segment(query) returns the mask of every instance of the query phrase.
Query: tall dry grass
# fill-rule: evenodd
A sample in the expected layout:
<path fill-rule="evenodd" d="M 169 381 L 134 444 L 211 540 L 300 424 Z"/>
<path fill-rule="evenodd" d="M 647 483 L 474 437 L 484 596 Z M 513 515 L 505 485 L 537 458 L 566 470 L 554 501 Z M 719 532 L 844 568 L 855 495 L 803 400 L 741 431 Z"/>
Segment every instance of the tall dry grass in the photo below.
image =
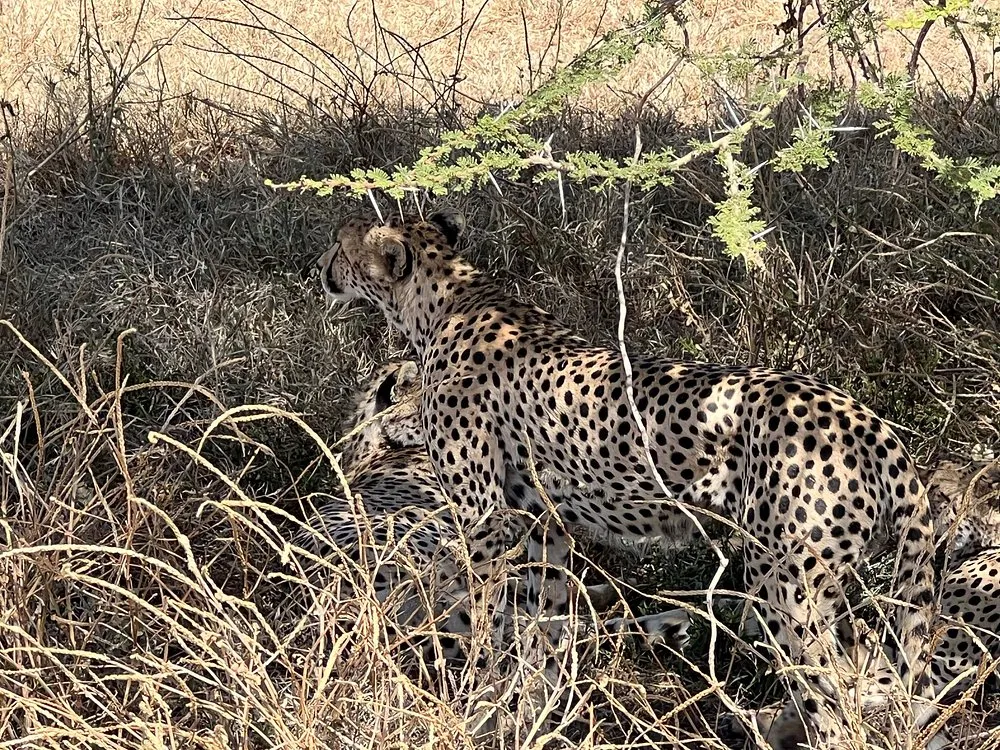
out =
<path fill-rule="evenodd" d="M 550 0 L 546 2 L 437 0 L 363 4 L 341 0 L 328 3 L 253 1 L 88 0 L 79 4 L 12 0 L 0 14 L 0 30 L 6 43 L 0 54 L 0 97 L 18 104 L 27 120 L 48 109 L 53 97 L 105 96 L 123 76 L 129 79 L 129 95 L 115 102 L 123 107 L 185 108 L 193 101 L 214 102 L 240 114 L 262 107 L 313 104 L 335 113 L 356 106 L 381 112 L 407 107 L 467 108 L 523 96 L 555 68 L 566 63 L 596 39 L 642 11 L 642 0 Z M 685 42 L 700 54 L 725 55 L 743 48 L 756 50 L 762 63 L 779 51 L 789 32 L 778 29 L 789 20 L 789 11 L 777 3 L 740 3 L 729 0 L 666 2 L 662 8 L 685 20 L 684 34 L 677 25 L 668 29 L 668 48 L 646 51 L 608 87 L 592 87 L 582 99 L 587 108 L 619 112 L 635 94 L 647 91 L 673 60 L 674 48 Z M 940 25 L 922 38 L 914 69 L 924 85 L 942 87 L 956 96 L 969 89 L 973 69 L 980 84 L 987 82 L 997 66 L 990 38 L 967 35 L 973 66 L 950 30 Z M 707 82 L 692 70 L 681 70 L 667 88 L 653 96 L 686 122 L 701 122 L 718 104 L 717 82 L 738 88 L 740 79 Z M 849 62 L 828 50 L 829 37 L 813 3 L 802 14 L 805 72 L 832 71 L 848 80 L 854 73 Z M 886 70 L 905 70 L 920 29 L 902 29 L 879 40 L 869 51 L 872 64 Z M 907 0 L 889 0 L 876 4 L 858 3 L 853 14 L 900 19 L 915 5 Z"/>
<path fill-rule="evenodd" d="M 409 160 L 442 129 L 523 92 L 635 7 L 611 3 L 295 5 L 93 2 L 78 5 L 14 2 L 0 11 L 3 183 L 0 261 L 0 407 L 0 743 L 5 747 L 466 747 L 474 722 L 491 711 L 470 672 L 430 691 L 389 657 L 394 642 L 363 578 L 358 599 L 346 603 L 305 575 L 303 557 L 286 545 L 310 493 L 335 481 L 322 450 L 360 374 L 404 345 L 377 316 L 361 309 L 332 314 L 300 270 L 328 244 L 332 229 L 354 204 L 269 191 L 263 179 L 281 180 Z M 807 178 L 762 170 L 754 191 L 775 238 L 765 272 L 754 274 L 722 255 L 705 224 L 723 190 L 713 170 L 698 164 L 674 185 L 634 197 L 632 243 L 626 277 L 629 345 L 665 354 L 803 368 L 849 389 L 896 424 L 918 458 L 1000 446 L 1000 291 L 997 207 L 987 203 L 977 212 L 865 128 L 837 134 L 838 163 Z M 782 694 L 766 665 L 724 632 L 714 659 L 718 684 L 709 677 L 705 620 L 698 618 L 688 660 L 618 647 L 579 667 L 573 681 L 586 699 L 553 727 L 555 744 L 585 747 L 724 747 L 734 744 L 717 720 L 720 709 L 761 705 Z M 621 195 L 503 182 L 454 200 L 470 219 L 470 253 L 519 291 L 599 340 L 614 335 L 618 301 L 610 282 L 621 223 Z M 978 47 L 977 98 L 967 107 L 971 81 L 959 42 L 936 28 L 923 43 L 918 71 L 928 90 L 919 110 L 947 154 L 996 157 L 1000 134 L 990 50 Z M 636 126 L 629 109 L 664 71 L 670 52 L 646 52 L 610 86 L 593 87 L 563 115 L 537 125 L 564 147 L 630 155 Z M 639 124 L 648 148 L 683 147 L 725 117 L 719 90 L 738 92 L 753 81 L 717 81 L 713 89 L 687 72 L 652 97 Z M 637 611 L 682 599 L 696 607 L 716 565 L 710 552 L 698 547 L 628 562 L 637 581 L 622 588 Z M 720 53 L 751 37 L 767 51 L 780 42 L 781 8 L 720 3 L 686 5 L 690 48 Z M 789 102 L 773 131 L 755 132 L 744 150 L 747 163 L 761 163 L 786 141 L 799 113 Z M 984 713 L 970 710 L 954 729 L 959 747 L 999 747 L 998 734 L 979 736 Z M 879 49 L 887 69 L 910 58 L 914 34 L 900 33 Z M 592 553 L 613 575 L 624 569 L 622 553 Z M 810 37 L 812 65 L 826 64 L 822 37 Z M 521 745 L 541 744 L 542 732 L 521 726 Z M 734 562 L 720 586 L 738 591 L 740 574 Z M 738 607 L 719 613 L 725 627 L 737 628 Z"/>

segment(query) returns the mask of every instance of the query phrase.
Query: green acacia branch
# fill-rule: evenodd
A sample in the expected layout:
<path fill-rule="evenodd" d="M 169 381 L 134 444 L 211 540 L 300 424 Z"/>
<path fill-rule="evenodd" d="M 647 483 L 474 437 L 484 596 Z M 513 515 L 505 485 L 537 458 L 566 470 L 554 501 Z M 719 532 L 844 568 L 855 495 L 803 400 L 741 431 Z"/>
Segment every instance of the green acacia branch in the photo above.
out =
<path fill-rule="evenodd" d="M 930 131 L 914 122 L 913 103 L 915 94 L 912 85 L 897 76 L 888 76 L 882 88 L 867 84 L 859 89 L 858 98 L 862 105 L 873 110 L 880 110 L 885 113 L 885 118 L 874 123 L 880 137 L 888 137 L 896 148 L 917 160 L 919 164 L 955 190 L 969 192 L 973 197 L 977 210 L 983 203 L 1000 196 L 1000 165 L 984 165 L 981 160 L 973 157 L 958 161 L 949 156 L 940 154 Z"/>
<path fill-rule="evenodd" d="M 546 150 L 543 144 L 523 131 L 524 126 L 561 109 L 569 98 L 579 93 L 585 85 L 609 79 L 632 61 L 642 45 L 662 43 L 664 19 L 652 2 L 639 21 L 605 34 L 599 42 L 553 73 L 549 80 L 529 95 L 520 105 L 498 116 L 482 116 L 469 129 L 442 133 L 438 145 L 423 149 L 412 167 L 396 169 L 391 175 L 380 169 L 354 170 L 348 175 L 334 175 L 317 180 L 304 177 L 289 183 L 266 182 L 273 188 L 294 191 L 314 191 L 323 196 L 342 190 L 360 195 L 373 190 L 382 190 L 397 198 L 409 191 L 428 190 L 438 195 L 454 191 L 466 191 L 489 180 L 496 173 L 516 179 L 528 169 L 547 167 L 536 179 L 544 180 L 562 173 L 579 180 L 595 178 L 607 181 L 636 177 L 645 185 L 663 184 L 649 164 L 631 165 L 585 153 L 568 154 L 564 162 L 555 162 L 545 156 Z"/>
<path fill-rule="evenodd" d="M 770 164 L 775 171 L 800 173 L 809 168 L 824 169 L 837 160 L 834 135 L 840 128 L 835 125 L 853 101 L 870 112 L 880 112 L 882 120 L 875 123 L 876 132 L 955 190 L 970 192 L 977 207 L 1000 194 L 1000 167 L 971 159 L 959 160 L 940 154 L 932 134 L 917 123 L 914 113 L 914 91 L 907 78 L 890 72 L 879 87 L 868 83 L 849 91 L 827 90 L 819 80 L 800 76 L 780 77 L 768 67 L 759 68 L 770 75 L 745 97 L 757 108 L 743 122 L 714 140 L 690 142 L 681 156 L 668 148 L 631 158 L 618 159 L 587 151 L 568 151 L 556 157 L 548 144 L 526 132 L 530 125 L 560 110 L 588 84 L 607 80 L 631 62 L 645 43 L 663 47 L 663 19 L 653 11 L 638 22 L 604 35 L 599 42 L 559 70 L 518 105 L 498 115 L 483 115 L 465 129 L 446 131 L 411 164 L 391 169 L 361 169 L 320 179 L 303 178 L 285 183 L 266 182 L 269 186 L 290 191 L 314 191 L 323 196 L 339 192 L 357 195 L 380 191 L 399 199 L 409 192 L 427 191 L 436 195 L 467 192 L 497 179 L 544 181 L 565 180 L 599 190 L 625 182 L 646 190 L 671 184 L 674 175 L 702 156 L 716 155 L 724 176 L 724 196 L 710 221 L 712 232 L 729 254 L 753 266 L 763 263 L 765 225 L 752 201 L 754 171 L 737 159 L 742 145 L 753 129 L 771 127 L 772 110 L 793 85 L 810 93 L 802 104 L 810 107 L 785 147 L 776 149 Z M 737 72 L 746 66 L 745 76 L 758 69 L 760 52 L 749 48 L 715 59 L 681 54 L 711 80 L 713 67 Z M 899 22 L 924 24 L 952 18 L 960 11 L 980 11 L 970 0 L 945 0 L 944 5 L 927 7 L 920 15 Z M 852 40 L 858 40 L 849 14 L 840 19 Z"/>
<path fill-rule="evenodd" d="M 509 179 L 517 179 L 529 170 L 541 170 L 534 176 L 537 182 L 564 176 L 576 182 L 596 181 L 599 188 L 616 181 L 629 181 L 646 189 L 671 183 L 671 175 L 687 166 L 696 158 L 740 145 L 753 128 L 767 123 L 772 110 L 770 105 L 749 116 L 746 122 L 713 141 L 694 143 L 687 153 L 677 157 L 669 150 L 647 153 L 636 159 L 615 160 L 592 152 L 569 152 L 561 158 L 554 157 L 544 145 L 533 139 L 523 138 L 502 148 L 459 157 L 452 163 L 439 163 L 437 150 L 428 151 L 411 167 L 400 167 L 391 174 L 379 169 L 355 170 L 349 175 L 335 175 L 320 179 L 302 178 L 288 183 L 265 182 L 272 188 L 299 192 L 314 191 L 327 196 L 341 189 L 360 195 L 375 190 L 382 190 L 394 197 L 400 197 L 407 192 L 426 190 L 439 195 L 451 192 L 465 192 L 473 187 L 485 184 L 492 176 L 501 175 Z"/>
<path fill-rule="evenodd" d="M 763 266 L 763 252 L 766 246 L 762 239 L 766 231 L 766 223 L 756 218 L 761 210 L 751 202 L 753 179 L 753 174 L 747 166 L 735 158 L 731 147 L 719 151 L 718 160 L 726 176 L 725 186 L 726 198 L 716 204 L 716 213 L 707 220 L 714 234 L 731 257 L 742 258 L 747 265 L 759 268 Z"/>
<path fill-rule="evenodd" d="M 948 0 L 942 5 L 926 5 L 920 8 L 906 10 L 901 17 L 886 20 L 886 27 L 893 30 L 914 30 L 921 29 L 925 24 L 952 17 L 972 7 L 972 0 Z"/>

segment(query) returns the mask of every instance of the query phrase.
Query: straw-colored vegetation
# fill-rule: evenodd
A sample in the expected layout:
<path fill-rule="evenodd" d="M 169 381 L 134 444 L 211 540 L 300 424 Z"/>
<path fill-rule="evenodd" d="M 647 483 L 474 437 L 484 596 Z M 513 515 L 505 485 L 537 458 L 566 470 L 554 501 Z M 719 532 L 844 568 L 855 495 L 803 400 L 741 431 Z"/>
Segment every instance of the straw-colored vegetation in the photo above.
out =
<path fill-rule="evenodd" d="M 314 493 L 338 481 L 328 455 L 336 422 L 363 374 L 405 345 L 371 310 L 329 311 L 315 283 L 299 273 L 323 250 L 356 198 L 274 190 L 265 183 L 410 167 L 446 131 L 474 130 L 477 115 L 508 112 L 584 51 L 643 12 L 642 2 L 238 2 L 85 0 L 79 4 L 15 0 L 0 7 L 0 407 L 0 748 L 447 748 L 472 746 L 472 724 L 493 709 L 502 718 L 517 702 L 481 691 L 504 676 L 467 672 L 425 685 L 392 658 L 385 618 L 362 571 L 349 572 L 362 596 L 346 602 L 305 572 L 305 557 L 287 544 Z M 919 461 L 943 454 L 970 456 L 1000 448 L 1000 199 L 989 199 L 990 166 L 999 163 L 998 15 L 986 3 L 949 0 L 937 18 L 921 2 L 699 2 L 663 3 L 663 35 L 628 62 L 518 128 L 552 147 L 551 159 L 589 151 L 623 164 L 635 152 L 637 127 L 644 153 L 681 156 L 745 124 L 739 138 L 680 164 L 660 183 L 629 188 L 626 339 L 632 350 L 802 369 L 848 389 L 896 425 Z M 769 666 L 736 640 L 738 606 L 717 606 L 722 628 L 713 654 L 703 614 L 685 656 L 612 645 L 579 665 L 572 679 L 582 698 L 547 724 L 517 723 L 507 747 L 733 747 L 719 712 L 760 707 L 782 695 Z M 620 308 L 613 275 L 624 217 L 621 174 L 602 185 L 568 179 L 535 183 L 530 172 L 497 174 L 452 199 L 470 219 L 469 252 L 517 290 L 597 340 L 614 340 Z M 636 611 L 681 604 L 703 611 L 717 556 L 705 545 L 637 559 L 587 544 Z M 949 712 L 956 748 L 1000 748 L 995 699 L 989 688 L 981 701 Z M 720 591 L 739 591 L 738 539 L 729 539 Z M 874 560 L 864 579 L 878 590 L 888 559 Z M 917 92 L 891 112 L 886 92 Z M 373 191 L 383 210 L 396 201 Z"/>

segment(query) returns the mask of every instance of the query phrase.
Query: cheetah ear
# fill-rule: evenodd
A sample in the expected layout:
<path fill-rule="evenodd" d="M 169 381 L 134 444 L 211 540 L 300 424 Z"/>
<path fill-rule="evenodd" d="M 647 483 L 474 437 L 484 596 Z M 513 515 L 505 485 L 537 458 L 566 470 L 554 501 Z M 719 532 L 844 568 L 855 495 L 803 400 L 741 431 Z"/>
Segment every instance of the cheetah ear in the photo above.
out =
<path fill-rule="evenodd" d="M 393 238 L 381 237 L 376 240 L 373 261 L 373 274 L 391 282 L 402 281 L 411 275 L 414 261 L 412 251 L 408 245 Z"/>
<path fill-rule="evenodd" d="M 421 378 L 418 362 L 412 360 L 404 360 L 397 371 L 397 382 L 402 389 L 407 389 L 418 383 Z"/>
<path fill-rule="evenodd" d="M 394 405 L 394 391 L 397 381 L 398 370 L 388 373 L 384 380 L 379 385 L 375 394 L 375 401 L 374 414 L 377 415 Z"/>
<path fill-rule="evenodd" d="M 399 402 L 399 398 L 396 388 L 402 388 L 405 394 L 421 378 L 418 364 L 412 360 L 402 360 L 397 367 L 388 373 L 378 387 L 375 394 L 375 404 L 374 415 L 379 414 Z"/>
<path fill-rule="evenodd" d="M 450 246 L 454 247 L 458 240 L 462 235 L 466 228 L 466 220 L 463 214 L 455 209 L 451 208 L 446 208 L 432 214 L 428 217 L 428 221 L 436 225 L 444 235 Z"/>

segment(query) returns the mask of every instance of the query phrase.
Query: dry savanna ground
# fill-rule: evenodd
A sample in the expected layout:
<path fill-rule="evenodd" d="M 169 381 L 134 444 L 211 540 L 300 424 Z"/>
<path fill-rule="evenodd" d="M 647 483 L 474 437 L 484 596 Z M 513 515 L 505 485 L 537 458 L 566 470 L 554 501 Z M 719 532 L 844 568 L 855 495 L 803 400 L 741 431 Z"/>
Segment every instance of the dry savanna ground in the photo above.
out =
<path fill-rule="evenodd" d="M 301 269 L 328 245 L 334 226 L 358 204 L 346 197 L 277 193 L 264 182 L 408 163 L 441 132 L 523 96 L 599 37 L 642 9 L 639 2 L 501 0 L 398 2 L 11 0 L 0 5 L 0 487 L 0 748 L 447 748 L 472 746 L 471 724 L 491 702 L 479 688 L 502 679 L 470 670 L 423 684 L 392 658 L 383 614 L 362 571 L 352 571 L 360 596 L 344 603 L 332 585 L 306 575 L 304 557 L 285 544 L 314 494 L 336 481 L 324 457 L 347 401 L 376 362 L 404 351 L 404 342 L 369 310 L 331 311 Z M 672 356 L 795 367 L 845 387 L 894 423 L 918 460 L 1000 450 L 1000 216 L 997 199 L 978 206 L 874 134 L 875 114 L 849 106 L 834 132 L 835 163 L 799 174 L 777 173 L 767 163 L 813 106 L 800 89 L 776 109 L 773 128 L 753 130 L 739 154 L 755 171 L 751 196 L 770 230 L 762 269 L 725 255 L 706 223 L 724 194 L 724 178 L 711 155 L 695 159 L 668 187 L 632 191 L 625 282 L 628 346 Z M 638 124 L 645 150 L 675 149 L 737 124 L 754 92 L 795 71 L 830 78 L 842 90 L 912 65 L 919 92 L 913 115 L 946 155 L 1000 162 L 996 38 L 961 23 L 892 31 L 879 18 L 902 18 L 916 3 L 690 1 L 669 4 L 664 42 L 531 127 L 554 148 L 629 156 Z M 735 747 L 718 714 L 767 704 L 782 694 L 769 665 L 739 646 L 735 604 L 717 605 L 717 631 L 709 627 L 704 592 L 716 570 L 716 554 L 705 544 L 661 554 L 585 545 L 637 611 L 684 604 L 696 613 L 686 656 L 614 644 L 573 669 L 581 699 L 549 725 L 516 723 L 518 735 L 495 740 L 524 747 Z M 503 179 L 449 199 L 469 217 L 469 252 L 518 291 L 599 341 L 613 340 L 620 311 L 613 270 L 622 229 L 623 190 Z M 1000 748 L 990 711 L 961 706 L 952 720 L 957 748 Z M 720 591 L 739 587 L 739 539 L 724 539 L 718 546 L 731 560 L 718 583 Z M 892 559 L 875 559 L 865 580 L 877 590 Z M 974 10 L 956 2 L 957 19 L 971 19 Z M 501 714 L 517 701 L 491 699 Z"/>

